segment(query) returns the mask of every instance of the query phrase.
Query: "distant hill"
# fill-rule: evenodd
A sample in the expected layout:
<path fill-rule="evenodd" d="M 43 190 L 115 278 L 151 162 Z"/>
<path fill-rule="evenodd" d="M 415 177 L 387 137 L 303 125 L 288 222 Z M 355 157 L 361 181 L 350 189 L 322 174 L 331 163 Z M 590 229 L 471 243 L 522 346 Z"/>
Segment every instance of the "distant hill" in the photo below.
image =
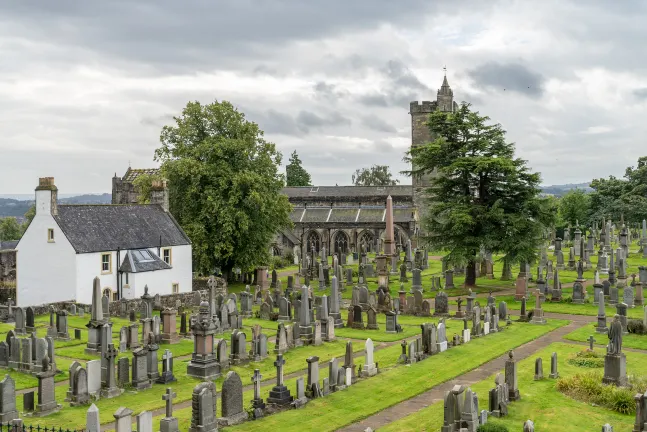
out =
<path fill-rule="evenodd" d="M 558 185 L 542 186 L 541 187 L 542 192 L 549 195 L 561 196 L 573 189 L 580 189 L 586 192 L 591 192 L 594 190 L 588 185 L 591 183 L 587 182 L 586 183 Z"/>
<path fill-rule="evenodd" d="M 21 219 L 30 207 L 34 204 L 34 200 L 19 200 L 11 198 L 0 198 L 0 218 L 7 217 L 16 217 Z M 58 199 L 59 204 L 111 204 L 111 194 L 107 193 L 103 194 L 88 194 Z"/>

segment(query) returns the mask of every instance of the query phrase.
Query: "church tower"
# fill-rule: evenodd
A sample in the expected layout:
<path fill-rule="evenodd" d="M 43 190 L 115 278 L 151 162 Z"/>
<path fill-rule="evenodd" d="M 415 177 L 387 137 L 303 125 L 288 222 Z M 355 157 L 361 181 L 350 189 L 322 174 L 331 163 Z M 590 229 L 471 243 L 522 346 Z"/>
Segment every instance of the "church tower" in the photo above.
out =
<path fill-rule="evenodd" d="M 445 73 L 441 87 L 438 89 L 436 101 L 414 101 L 410 103 L 410 107 L 412 138 L 411 145 L 412 148 L 426 144 L 436 139 L 431 133 L 427 124 L 428 118 L 431 113 L 437 110 L 448 112 L 455 112 L 458 108 L 458 104 L 454 101 L 453 92 L 448 82 L 446 74 L 446 68 L 444 68 Z M 420 222 L 424 214 L 422 195 L 425 189 L 430 186 L 435 174 L 433 172 L 418 176 L 412 176 L 414 206 L 418 209 L 418 219 Z"/>

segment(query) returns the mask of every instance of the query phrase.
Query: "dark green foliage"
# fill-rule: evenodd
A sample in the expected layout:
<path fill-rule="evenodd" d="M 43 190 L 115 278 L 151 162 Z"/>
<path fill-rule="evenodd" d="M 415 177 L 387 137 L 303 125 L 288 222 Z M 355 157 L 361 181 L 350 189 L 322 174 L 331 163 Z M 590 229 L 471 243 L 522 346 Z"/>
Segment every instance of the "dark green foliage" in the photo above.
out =
<path fill-rule="evenodd" d="M 289 162 L 286 166 L 286 186 L 290 187 L 303 186 L 311 186 L 311 177 L 309 173 L 302 167 L 302 162 L 299 158 L 297 153 L 295 149 L 291 155 Z"/>
<path fill-rule="evenodd" d="M 22 234 L 22 230 L 20 225 L 15 217 L 8 217 L 4 218 L 0 218 L 0 241 L 19 240 Z"/>
<path fill-rule="evenodd" d="M 478 432 L 508 432 L 508 428 L 504 425 L 495 423 L 490 421 L 489 420 L 486 424 L 478 426 L 477 431 Z"/>
<path fill-rule="evenodd" d="M 391 186 L 399 184 L 399 180 L 393 178 L 388 166 L 386 165 L 374 165 L 368 168 L 357 169 L 352 176 L 352 181 L 355 186 Z"/>
<path fill-rule="evenodd" d="M 257 124 L 249 121 L 230 102 L 215 102 L 204 106 L 197 102 L 189 102 L 180 115 L 174 118 L 176 125 L 163 127 L 160 139 L 162 146 L 155 151 L 155 159 L 162 162 L 161 174 L 169 183 L 170 210 L 192 241 L 194 270 L 207 275 L 219 267 L 226 277 L 235 266 L 246 272 L 261 264 L 269 264 L 269 247 L 276 233 L 281 229 L 291 226 L 289 215 L 291 207 L 286 196 L 281 192 L 286 182 L 278 170 L 282 158 L 274 144 L 265 140 Z"/>
<path fill-rule="evenodd" d="M 629 376 L 628 387 L 617 387 L 613 385 L 606 385 L 602 383 L 602 372 L 595 372 L 591 371 L 566 377 L 559 378 L 557 382 L 557 390 L 575 399 L 589 403 L 599 405 L 623 414 L 635 414 L 635 402 L 633 398 L 636 393 L 643 393 L 647 383 L 645 379 Z"/>
<path fill-rule="evenodd" d="M 644 324 L 642 320 L 634 319 L 630 319 L 627 323 L 627 329 L 629 333 L 633 333 L 641 335 L 647 334 L 647 328 Z"/>
<path fill-rule="evenodd" d="M 569 226 L 575 227 L 578 223 L 580 227 L 587 227 L 591 225 L 592 221 L 589 220 L 591 209 L 591 195 L 580 189 L 575 189 L 570 191 L 560 198 L 559 203 L 559 212 L 562 223 L 566 226 L 571 225 Z"/>
<path fill-rule="evenodd" d="M 481 249 L 504 255 L 503 259 L 511 263 L 520 262 L 532 262 L 536 256 L 536 248 L 541 241 L 544 230 L 554 224 L 556 212 L 555 200 L 539 198 L 540 175 L 530 171 L 524 160 L 515 157 L 513 144 L 505 141 L 505 132 L 499 124 L 490 124 L 489 118 L 472 111 L 469 104 L 463 103 L 456 112 L 435 112 L 430 115 L 428 123 L 433 136 L 443 137 L 425 145 L 412 148 L 405 159 L 414 167 L 408 174 L 415 176 L 431 173 L 436 171 L 438 175 L 430 188 L 425 191 L 427 210 L 422 221 L 424 232 L 423 240 L 434 250 L 448 250 L 447 261 L 452 264 L 467 264 L 466 285 L 475 285 L 474 264 Z"/>
<path fill-rule="evenodd" d="M 627 221 L 638 223 L 647 217 L 647 155 L 638 159 L 636 167 L 628 167 L 625 172 L 624 179 L 619 179 L 613 176 L 606 179 L 601 178 L 592 180 L 591 185 L 594 191 L 591 195 L 591 208 L 596 210 L 591 213 L 592 220 L 599 220 L 603 217 L 611 217 L 615 220 L 619 220 L 622 214 Z"/>

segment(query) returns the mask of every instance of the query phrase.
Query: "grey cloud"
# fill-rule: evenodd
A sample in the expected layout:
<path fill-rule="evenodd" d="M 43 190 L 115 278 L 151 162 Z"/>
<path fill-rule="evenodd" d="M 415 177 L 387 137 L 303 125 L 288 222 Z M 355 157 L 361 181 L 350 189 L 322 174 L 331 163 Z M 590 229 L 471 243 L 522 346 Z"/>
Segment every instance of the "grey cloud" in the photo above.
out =
<path fill-rule="evenodd" d="M 636 89 L 633 91 L 633 95 L 638 99 L 643 100 L 647 100 L 647 87 L 642 88 Z"/>
<path fill-rule="evenodd" d="M 384 69 L 384 73 L 393 81 L 393 84 L 397 86 L 415 90 L 428 90 L 428 87 L 421 82 L 401 61 L 395 60 L 390 60 Z"/>
<path fill-rule="evenodd" d="M 358 102 L 364 105 L 369 106 L 385 107 L 389 106 L 389 102 L 386 95 L 382 94 L 378 94 L 374 93 L 375 94 L 370 94 L 362 95 L 357 98 Z"/>
<path fill-rule="evenodd" d="M 540 74 L 532 71 L 524 65 L 517 63 L 507 63 L 503 64 L 495 62 L 488 62 L 468 71 L 468 75 L 473 79 L 477 86 L 488 90 L 497 92 L 510 91 L 521 93 L 531 97 L 540 97 L 543 93 L 544 77 Z"/>
<path fill-rule="evenodd" d="M 172 114 L 167 114 L 155 117 L 151 117 L 147 116 L 142 118 L 140 122 L 142 125 L 159 127 L 160 128 L 172 122 L 174 115 Z"/>
<path fill-rule="evenodd" d="M 360 104 L 371 107 L 399 107 L 404 108 L 408 107 L 410 102 L 431 93 L 429 87 L 422 83 L 416 75 L 400 60 L 390 60 L 378 70 L 386 81 L 380 92 L 376 92 L 359 95 L 355 98 Z"/>
<path fill-rule="evenodd" d="M 348 90 L 341 88 L 334 84 L 330 84 L 323 81 L 318 81 L 313 87 L 315 94 L 315 99 L 328 101 L 334 103 L 335 103 L 340 99 L 347 97 L 349 93 Z"/>
<path fill-rule="evenodd" d="M 380 132 L 393 133 L 397 132 L 396 128 L 392 124 L 388 123 L 381 118 L 374 115 L 369 115 L 362 117 L 362 124 L 371 129 Z"/>
<path fill-rule="evenodd" d="M 351 125 L 351 120 L 343 116 L 337 112 L 333 112 L 325 116 L 321 116 L 309 111 L 303 110 L 299 112 L 296 118 L 296 122 L 307 130 L 310 128 L 319 128 L 329 126 L 347 126 Z"/>
<path fill-rule="evenodd" d="M 379 140 L 374 143 L 376 151 L 384 153 L 386 153 L 394 151 L 394 149 L 393 145 L 385 141 Z"/>

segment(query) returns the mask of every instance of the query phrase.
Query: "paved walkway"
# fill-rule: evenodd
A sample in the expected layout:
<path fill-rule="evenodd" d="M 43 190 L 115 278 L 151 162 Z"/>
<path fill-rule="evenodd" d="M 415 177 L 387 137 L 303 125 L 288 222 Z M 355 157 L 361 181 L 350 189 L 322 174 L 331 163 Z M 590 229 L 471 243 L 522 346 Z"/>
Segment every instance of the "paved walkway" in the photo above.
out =
<path fill-rule="evenodd" d="M 344 432 L 363 431 L 370 426 L 374 430 L 414 413 L 436 402 L 443 401 L 445 392 L 450 390 L 454 385 L 472 385 L 503 369 L 508 357 L 507 353 L 495 359 L 454 379 L 438 385 L 419 395 L 399 403 L 367 418 L 358 423 L 353 424 L 339 430 Z M 586 324 L 586 321 L 572 321 L 571 323 L 523 345 L 514 350 L 516 360 L 522 360 L 554 342 L 561 341 L 563 336 Z"/>

